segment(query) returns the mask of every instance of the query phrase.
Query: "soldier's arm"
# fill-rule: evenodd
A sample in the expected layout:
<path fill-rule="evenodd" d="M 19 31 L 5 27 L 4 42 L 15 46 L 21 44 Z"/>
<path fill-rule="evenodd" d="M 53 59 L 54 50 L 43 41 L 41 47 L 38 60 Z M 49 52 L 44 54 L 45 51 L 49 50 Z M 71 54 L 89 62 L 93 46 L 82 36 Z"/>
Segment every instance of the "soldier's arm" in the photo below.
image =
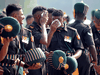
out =
<path fill-rule="evenodd" d="M 34 70 L 38 69 L 42 67 L 42 65 L 38 63 L 33 63 L 31 66 L 26 63 L 25 64 L 22 60 L 20 64 L 20 60 L 18 58 L 15 62 L 16 65 L 19 65 L 19 62 L 21 67 L 29 69 Z"/>
<path fill-rule="evenodd" d="M 73 48 L 75 49 L 75 53 L 72 57 L 76 58 L 77 59 L 81 56 L 82 52 L 82 51 L 84 48 L 79 35 L 77 31 L 75 29 L 75 36 L 73 40 Z"/>
<path fill-rule="evenodd" d="M 87 29 L 85 32 L 85 38 L 84 38 L 86 43 L 89 48 L 89 52 L 91 53 L 93 60 L 94 63 L 97 64 L 97 54 L 95 46 L 93 39 L 93 38 L 92 34 L 93 36 L 91 29 Z"/>
<path fill-rule="evenodd" d="M 77 50 L 74 55 L 71 56 L 74 57 L 76 59 L 77 59 L 81 56 L 82 52 L 82 50 Z"/>
<path fill-rule="evenodd" d="M 47 47 L 48 48 L 51 42 L 51 40 L 53 36 L 53 35 L 57 29 L 59 24 L 57 23 L 59 22 L 54 22 L 54 23 L 50 25 L 50 31 L 48 33 L 48 40 L 46 45 Z"/>
<path fill-rule="evenodd" d="M 95 63 L 93 64 L 97 65 L 97 54 L 96 49 L 94 45 L 90 45 L 89 48 L 89 50 L 93 58 L 92 63 Z"/>
<path fill-rule="evenodd" d="M 45 14 L 42 16 L 41 15 L 40 21 L 42 32 L 41 36 L 40 43 L 46 45 L 47 43 L 47 33 L 46 28 L 46 24 L 48 20 L 48 18 L 47 13 Z"/>
<path fill-rule="evenodd" d="M 0 54 L 0 61 L 2 61 L 5 57 L 8 51 L 8 49 L 10 41 L 14 40 L 13 39 L 13 37 L 9 38 L 8 36 L 6 40 L 6 38 L 2 38 L 3 40 L 3 44 L 4 44 L 1 49 Z"/>

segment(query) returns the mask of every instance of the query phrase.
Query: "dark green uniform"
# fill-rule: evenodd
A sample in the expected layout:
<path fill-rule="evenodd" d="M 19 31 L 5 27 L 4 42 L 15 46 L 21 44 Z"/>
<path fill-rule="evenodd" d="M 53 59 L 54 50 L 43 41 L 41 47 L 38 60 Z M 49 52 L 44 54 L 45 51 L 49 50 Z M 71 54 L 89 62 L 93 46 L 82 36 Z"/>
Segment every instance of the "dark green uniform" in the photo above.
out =
<path fill-rule="evenodd" d="M 82 43 L 78 34 L 76 30 L 76 29 L 73 28 L 68 26 L 69 27 L 65 28 L 61 27 L 62 28 L 57 29 L 53 36 L 50 44 L 48 48 L 49 51 L 61 50 L 66 52 L 67 57 L 68 55 L 68 53 L 72 54 L 70 53 L 74 54 L 76 50 L 77 51 L 79 48 L 80 50 L 84 49 Z M 50 66 L 49 67 L 49 75 L 62 75 L 62 72 L 53 68 Z"/>
<path fill-rule="evenodd" d="M 72 24 L 69 26 L 76 28 L 80 36 L 85 49 L 87 49 L 90 45 L 94 45 L 93 39 L 92 36 L 91 30 L 88 25 L 82 24 L 84 23 L 80 20 L 77 20 Z M 82 56 L 78 59 L 78 64 L 79 74 L 82 75 L 89 75 L 90 71 L 90 63 L 89 56 L 85 53 L 83 52 Z M 84 60 L 84 61 L 81 60 L 85 59 Z M 81 69 L 81 67 L 82 67 L 82 68 Z"/>
<path fill-rule="evenodd" d="M 100 33 L 96 28 L 95 26 L 92 26 L 92 31 L 95 44 L 96 49 L 98 54 L 98 65 L 100 65 Z"/>
<path fill-rule="evenodd" d="M 99 23 L 100 17 L 100 9 L 98 9 L 94 11 L 94 19 L 95 25 L 93 26 L 92 27 L 93 36 L 95 44 L 96 49 L 98 54 L 98 65 L 100 65 L 100 28 L 99 30 L 100 21 Z"/>
<path fill-rule="evenodd" d="M 94 45 L 92 34 L 91 29 L 89 26 L 84 24 L 83 22 L 84 18 L 86 15 L 89 8 L 87 4 L 83 3 L 76 3 L 74 6 L 74 15 L 76 20 L 74 20 L 76 21 L 68 26 L 70 26 L 76 29 L 77 29 L 77 31 L 79 34 L 82 41 L 83 45 L 85 49 L 82 54 L 80 58 L 78 59 L 78 63 L 79 75 L 90 75 L 90 62 L 89 57 L 87 53 L 87 48 L 88 50 L 89 46 Z"/>
<path fill-rule="evenodd" d="M 45 50 L 45 48 L 43 44 L 40 44 L 40 40 L 42 36 L 41 35 L 42 31 L 40 26 L 34 21 L 29 27 L 30 30 L 32 30 L 32 35 L 34 36 L 34 40 L 36 47 L 39 47 L 43 50 Z"/>
<path fill-rule="evenodd" d="M 35 48 L 33 41 L 34 40 L 32 34 L 31 35 L 31 30 L 30 30 L 26 28 L 22 27 L 20 32 L 18 36 L 19 36 L 20 46 L 21 44 L 19 51 L 20 49 L 19 54 L 23 55 L 21 54 L 25 55 L 23 54 L 28 50 Z M 23 70 L 21 69 L 19 69 L 19 72 L 23 73 Z M 21 60 L 22 60 L 22 59 L 21 58 Z"/>
<path fill-rule="evenodd" d="M 8 50 L 8 52 L 4 60 L 2 62 L 1 60 L 1 65 L 4 69 L 4 74 L 2 75 L 8 75 L 13 74 L 14 75 L 16 71 L 16 69 L 12 67 L 12 64 L 14 64 L 14 62 L 10 60 L 14 59 L 18 58 L 17 57 L 19 46 L 18 48 L 19 45 L 17 39 L 15 38 L 12 42 L 11 40 Z M 0 45 L 1 45 L 0 48 L 2 48 L 3 44 L 1 42 Z M 2 41 L 1 38 L 0 40 Z M 12 70 L 9 70 L 10 69 Z"/>
<path fill-rule="evenodd" d="M 29 29 L 23 28 L 22 28 L 17 38 L 16 38 L 12 41 L 11 42 L 9 46 L 7 55 L 5 59 L 10 59 L 10 61 L 14 58 L 15 59 L 19 57 L 20 59 L 19 55 L 21 55 L 25 53 L 25 51 L 29 50 L 34 48 L 34 44 L 33 46 L 34 42 L 33 44 L 31 37 L 32 39 L 31 31 Z M 9 63 L 8 63 L 4 61 L 1 62 L 2 66 L 6 67 L 9 66 L 8 68 L 13 66 L 10 66 L 13 64 Z M 23 70 L 21 68 L 19 71 L 21 75 L 23 74 Z M 9 71 L 7 73 L 6 71 L 4 75 L 9 75 Z M 1 46 L 0 46 L 1 48 L 3 47 Z M 21 57 L 21 59 L 22 59 L 22 58 Z M 4 66 L 4 64 L 5 64 L 5 65 Z M 14 74 L 13 73 L 13 75 L 14 75 Z"/>
<path fill-rule="evenodd" d="M 34 43 L 31 41 L 34 41 L 34 38 L 32 35 L 31 30 L 30 30 L 26 28 L 22 27 L 22 28 L 19 34 L 19 39 L 21 44 L 21 48 L 22 50 L 26 50 L 26 51 L 34 48 Z M 33 40 L 31 39 L 32 37 L 33 39 Z"/>
<path fill-rule="evenodd" d="M 45 45 L 41 44 L 40 42 L 41 36 L 42 38 L 41 34 L 42 32 L 40 31 L 42 31 L 40 26 L 34 21 L 33 22 L 29 27 L 29 28 L 32 32 L 32 34 L 34 37 L 35 46 L 38 48 L 38 47 L 42 49 L 44 52 L 46 48 Z M 36 75 L 45 75 L 46 74 L 45 63 L 42 63 L 42 68 L 41 68 L 37 70 L 29 70 L 29 74 L 27 75 L 32 75 L 34 73 Z"/>

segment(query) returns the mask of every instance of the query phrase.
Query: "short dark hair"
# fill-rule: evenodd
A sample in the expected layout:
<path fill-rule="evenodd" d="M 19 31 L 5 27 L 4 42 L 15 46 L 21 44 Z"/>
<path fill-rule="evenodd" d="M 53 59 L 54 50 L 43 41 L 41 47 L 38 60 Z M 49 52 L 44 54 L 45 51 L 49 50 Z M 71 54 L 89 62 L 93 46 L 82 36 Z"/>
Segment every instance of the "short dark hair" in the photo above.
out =
<path fill-rule="evenodd" d="M 44 7 L 42 6 L 38 6 L 34 8 L 33 7 L 32 14 L 33 15 L 38 11 L 48 10 Z"/>
<path fill-rule="evenodd" d="M 6 15 L 9 16 L 10 16 L 13 11 L 18 11 L 23 8 L 18 4 L 9 4 L 6 8 Z"/>
<path fill-rule="evenodd" d="M 51 13 L 57 9 L 51 8 L 49 8 L 47 9 L 48 13 Z"/>
<path fill-rule="evenodd" d="M 27 20 L 33 17 L 33 15 L 27 15 L 26 20 Z"/>
<path fill-rule="evenodd" d="M 55 10 L 52 14 L 52 16 L 63 16 L 64 15 L 62 10 Z"/>

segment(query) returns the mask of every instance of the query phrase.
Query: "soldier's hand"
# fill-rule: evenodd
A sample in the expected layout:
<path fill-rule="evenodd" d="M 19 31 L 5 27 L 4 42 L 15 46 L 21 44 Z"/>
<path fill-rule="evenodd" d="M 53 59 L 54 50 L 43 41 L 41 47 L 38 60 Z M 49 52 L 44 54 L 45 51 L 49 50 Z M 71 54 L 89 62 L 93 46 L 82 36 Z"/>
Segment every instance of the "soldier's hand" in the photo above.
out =
<path fill-rule="evenodd" d="M 92 61 L 93 64 L 97 65 L 97 62 L 96 61 Z"/>
<path fill-rule="evenodd" d="M 48 59 L 49 55 L 53 53 L 53 51 L 47 52 L 46 50 L 45 52 L 46 58 L 46 62 L 48 62 Z"/>
<path fill-rule="evenodd" d="M 45 11 L 41 14 L 40 23 L 42 25 L 46 25 L 46 24 L 48 20 L 48 13 L 49 12 Z"/>
<path fill-rule="evenodd" d="M 24 68 L 25 73 L 28 74 L 29 73 L 28 69 Z"/>
<path fill-rule="evenodd" d="M 47 59 L 48 57 L 53 51 L 47 52 L 46 50 L 45 53 Z"/>
<path fill-rule="evenodd" d="M 37 70 L 35 69 L 39 69 L 43 66 L 39 63 L 35 63 L 37 64 L 33 64 L 33 65 L 28 67 L 28 69 Z"/>
<path fill-rule="evenodd" d="M 54 20 L 51 24 L 50 27 L 51 31 L 55 32 L 59 26 L 59 21 L 58 20 Z"/>
<path fill-rule="evenodd" d="M 12 40 L 13 42 L 13 37 L 9 38 L 8 36 L 7 38 L 3 38 L 4 44 L 6 44 L 4 43 L 9 44 Z"/>
<path fill-rule="evenodd" d="M 100 65 L 94 65 L 96 64 L 93 65 L 97 73 L 100 75 Z"/>

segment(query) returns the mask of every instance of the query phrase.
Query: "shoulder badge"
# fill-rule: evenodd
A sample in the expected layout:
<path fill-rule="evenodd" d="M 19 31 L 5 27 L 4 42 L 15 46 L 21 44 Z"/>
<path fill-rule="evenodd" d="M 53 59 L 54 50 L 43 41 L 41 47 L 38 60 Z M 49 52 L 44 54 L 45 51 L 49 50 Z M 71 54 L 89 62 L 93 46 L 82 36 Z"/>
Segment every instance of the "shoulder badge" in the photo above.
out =
<path fill-rule="evenodd" d="M 72 30 L 77 31 L 75 28 L 68 26 L 66 27 Z"/>
<path fill-rule="evenodd" d="M 31 26 L 29 27 L 32 29 L 35 27 Z"/>
<path fill-rule="evenodd" d="M 31 42 L 34 42 L 34 38 L 35 37 L 31 36 Z"/>
<path fill-rule="evenodd" d="M 76 36 L 78 40 L 80 40 L 80 36 L 77 34 Z"/>
<path fill-rule="evenodd" d="M 31 30 L 27 28 L 23 28 L 26 30 L 27 30 L 31 32 Z"/>

